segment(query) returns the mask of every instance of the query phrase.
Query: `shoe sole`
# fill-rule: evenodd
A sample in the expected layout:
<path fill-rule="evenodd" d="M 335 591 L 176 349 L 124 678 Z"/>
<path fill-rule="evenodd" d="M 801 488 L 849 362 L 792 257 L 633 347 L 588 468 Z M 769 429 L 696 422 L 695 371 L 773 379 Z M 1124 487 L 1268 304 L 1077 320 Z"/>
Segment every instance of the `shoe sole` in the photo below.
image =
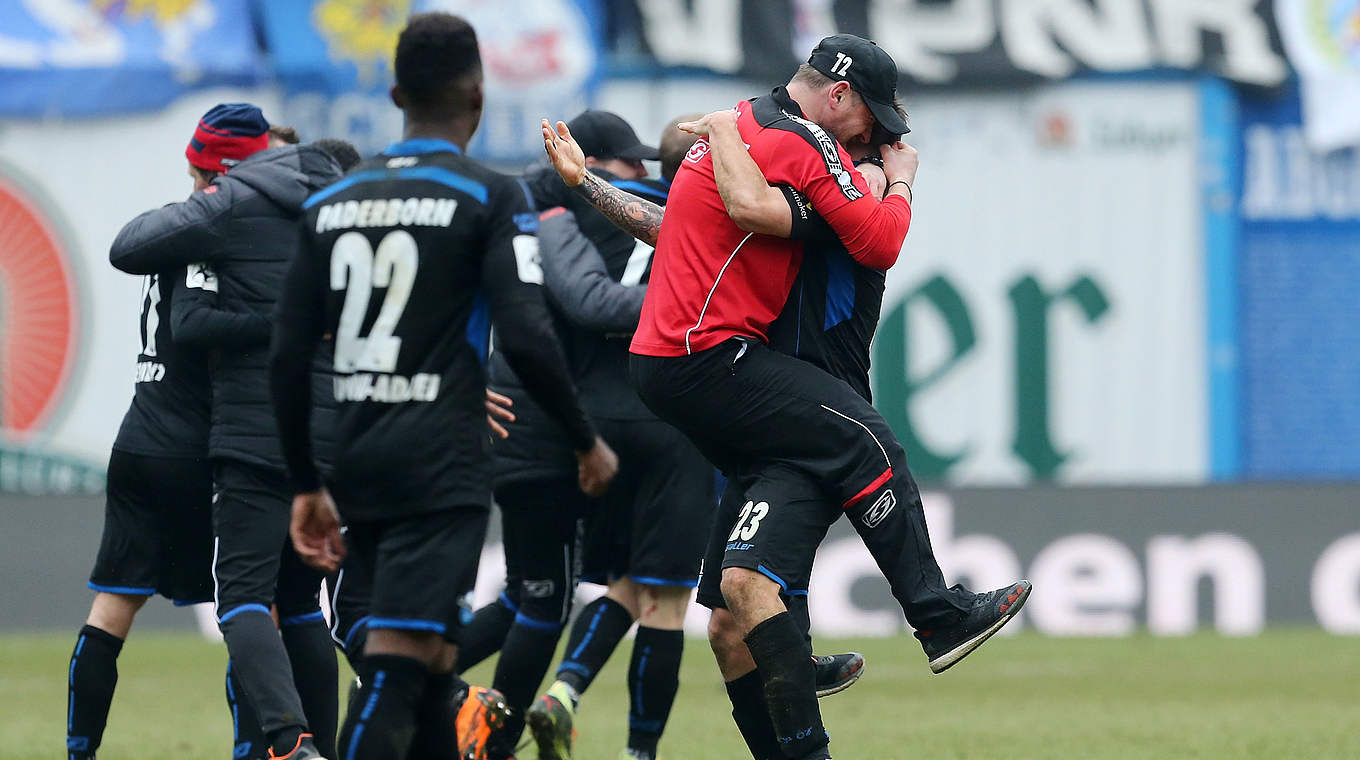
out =
<path fill-rule="evenodd" d="M 537 746 L 540 760 L 570 760 L 571 756 L 569 751 L 566 755 L 558 754 L 556 745 L 557 741 L 556 728 L 549 714 L 543 712 L 529 711 L 526 715 L 526 723 Z"/>
<path fill-rule="evenodd" d="M 942 656 L 930 661 L 929 666 L 934 674 L 939 674 L 950 668 L 979 647 L 1015 616 L 1021 610 L 1032 590 L 1032 584 L 1027 584 L 1025 590 L 1007 612 L 992 625 L 972 638 L 962 643 Z"/>
<path fill-rule="evenodd" d="M 816 694 L 818 699 L 834 695 L 844 691 L 854 685 L 864 673 L 867 666 L 865 659 L 860 654 L 860 667 L 847 679 L 827 689 L 818 690 Z"/>

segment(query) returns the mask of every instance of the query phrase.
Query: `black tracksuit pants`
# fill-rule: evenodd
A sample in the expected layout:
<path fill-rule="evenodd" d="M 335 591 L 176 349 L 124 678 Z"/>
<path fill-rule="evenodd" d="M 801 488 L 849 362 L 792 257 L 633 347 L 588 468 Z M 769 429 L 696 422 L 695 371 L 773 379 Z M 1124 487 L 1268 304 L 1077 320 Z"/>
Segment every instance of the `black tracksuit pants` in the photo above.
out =
<path fill-rule="evenodd" d="M 882 416 L 849 386 L 809 363 L 779 353 L 754 340 L 735 337 L 709 349 L 682 357 L 631 356 L 630 373 L 641 398 L 660 418 L 683 431 L 712 462 L 731 476 L 761 474 L 764 481 L 809 476 L 862 527 L 883 527 L 893 534 L 864 538 L 880 545 L 876 557 L 911 625 L 919 630 L 956 625 L 972 604 L 974 595 L 958 587 L 947 588 L 931 548 L 917 487 L 908 470 L 904 451 Z M 745 524 L 734 526 L 738 541 L 749 541 L 760 532 L 749 520 L 761 510 L 748 512 Z M 766 545 L 762 552 L 808 552 L 816 547 Z M 781 505 L 772 502 L 762 520 L 781 520 Z M 910 519 L 882 520 L 886 510 L 903 510 Z M 784 510 L 801 509 L 806 500 L 792 500 Z M 883 541 L 901 548 L 896 552 L 882 550 Z M 780 493 L 783 489 L 766 487 L 761 493 Z"/>

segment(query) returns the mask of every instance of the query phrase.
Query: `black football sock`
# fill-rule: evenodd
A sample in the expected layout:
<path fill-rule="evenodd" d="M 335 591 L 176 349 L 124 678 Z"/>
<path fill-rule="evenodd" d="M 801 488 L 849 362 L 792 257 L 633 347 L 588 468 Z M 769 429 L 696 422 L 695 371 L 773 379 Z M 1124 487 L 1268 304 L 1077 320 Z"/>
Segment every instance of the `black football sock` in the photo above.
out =
<path fill-rule="evenodd" d="M 455 722 L 458 710 L 459 683 L 464 683 L 452 673 L 432 674 L 427 677 L 425 692 L 417 709 L 415 733 L 408 753 L 408 757 L 435 760 L 458 760 L 458 740 Z"/>
<path fill-rule="evenodd" d="M 79 632 L 68 670 L 68 706 L 67 751 L 68 760 L 82 760 L 93 757 L 101 742 L 117 680 L 117 660 L 124 640 L 92 625 L 85 625 Z"/>
<path fill-rule="evenodd" d="M 327 626 L 319 610 L 308 615 L 282 619 L 280 623 L 280 632 L 292 668 L 294 683 L 303 708 L 307 726 L 317 750 L 326 758 L 335 758 L 335 739 L 338 727 L 338 668 L 336 656 Z"/>
<path fill-rule="evenodd" d="M 628 677 L 630 701 L 628 749 L 655 758 L 660 737 L 663 732 L 678 690 L 679 674 L 684 643 L 683 630 L 665 630 L 640 626 L 634 642 Z"/>
<path fill-rule="evenodd" d="M 226 642 L 234 673 L 254 706 L 262 729 L 276 755 L 285 755 L 295 748 L 299 736 L 307 731 L 305 715 L 294 681 L 292 667 L 281 637 L 267 608 L 251 605 L 228 612 L 219 626 Z"/>
<path fill-rule="evenodd" d="M 469 623 L 463 627 L 460 633 L 460 639 L 457 671 L 461 673 L 475 666 L 501 650 L 518 609 L 504 593 L 493 602 L 478 609 Z"/>
<path fill-rule="evenodd" d="M 784 756 L 791 758 L 819 757 L 829 741 L 821 720 L 816 694 L 815 669 L 806 641 L 794 617 L 786 610 L 758 624 L 744 638 L 763 681 L 764 691 L 770 714 Z"/>
<path fill-rule="evenodd" d="M 338 756 L 351 760 L 389 760 L 406 757 L 415 735 L 417 713 L 425 693 L 430 673 L 423 663 L 415 659 L 393 655 L 369 655 L 365 656 L 360 677 L 362 684 L 356 697 L 357 710 L 347 714 L 338 742 Z"/>
<path fill-rule="evenodd" d="M 584 693 L 632 625 L 633 619 L 627 609 L 617 602 L 607 597 L 601 597 L 583 608 L 571 630 L 565 655 L 557 670 L 556 678 L 568 684 L 580 695 Z"/>
<path fill-rule="evenodd" d="M 759 760 L 779 760 L 783 757 L 765 698 L 763 682 L 757 669 L 725 684 L 732 707 L 733 718 L 754 759 Z"/>
<path fill-rule="evenodd" d="M 502 733 L 512 749 L 523 731 L 525 713 L 532 702 L 551 663 L 561 632 L 561 627 L 556 621 L 548 622 L 527 617 L 520 612 L 506 638 L 493 680 L 493 687 L 502 693 L 511 711 Z"/>
<path fill-rule="evenodd" d="M 267 740 L 259 724 L 259 719 L 251 700 L 234 673 L 231 661 L 228 660 L 225 682 L 226 699 L 233 718 L 233 739 L 234 743 L 233 756 L 236 760 L 253 760 L 266 758 L 268 751 Z"/>

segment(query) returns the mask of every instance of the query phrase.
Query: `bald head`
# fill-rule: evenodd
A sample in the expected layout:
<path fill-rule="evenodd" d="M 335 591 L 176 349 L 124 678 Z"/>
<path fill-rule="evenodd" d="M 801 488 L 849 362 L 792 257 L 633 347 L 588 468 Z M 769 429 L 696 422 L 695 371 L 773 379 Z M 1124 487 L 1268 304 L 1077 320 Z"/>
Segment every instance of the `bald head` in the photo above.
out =
<path fill-rule="evenodd" d="M 697 135 L 681 131 L 677 126 L 680 122 L 699 120 L 704 114 L 695 113 L 679 116 L 669 122 L 663 130 L 659 143 L 660 167 L 662 177 L 669 182 L 673 180 L 688 151 L 698 139 Z"/>

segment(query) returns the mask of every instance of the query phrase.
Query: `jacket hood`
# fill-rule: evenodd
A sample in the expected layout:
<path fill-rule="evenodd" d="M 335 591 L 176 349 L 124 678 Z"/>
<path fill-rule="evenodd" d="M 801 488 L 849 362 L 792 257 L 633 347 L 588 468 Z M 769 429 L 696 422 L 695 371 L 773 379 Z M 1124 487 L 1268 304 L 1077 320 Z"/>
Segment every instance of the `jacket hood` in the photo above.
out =
<path fill-rule="evenodd" d="M 286 211 L 296 214 L 301 214 L 303 203 L 310 195 L 340 179 L 344 175 L 338 163 L 322 149 L 311 145 L 290 145 L 262 151 L 251 156 L 227 172 L 223 179 L 240 182 L 268 198 Z"/>

